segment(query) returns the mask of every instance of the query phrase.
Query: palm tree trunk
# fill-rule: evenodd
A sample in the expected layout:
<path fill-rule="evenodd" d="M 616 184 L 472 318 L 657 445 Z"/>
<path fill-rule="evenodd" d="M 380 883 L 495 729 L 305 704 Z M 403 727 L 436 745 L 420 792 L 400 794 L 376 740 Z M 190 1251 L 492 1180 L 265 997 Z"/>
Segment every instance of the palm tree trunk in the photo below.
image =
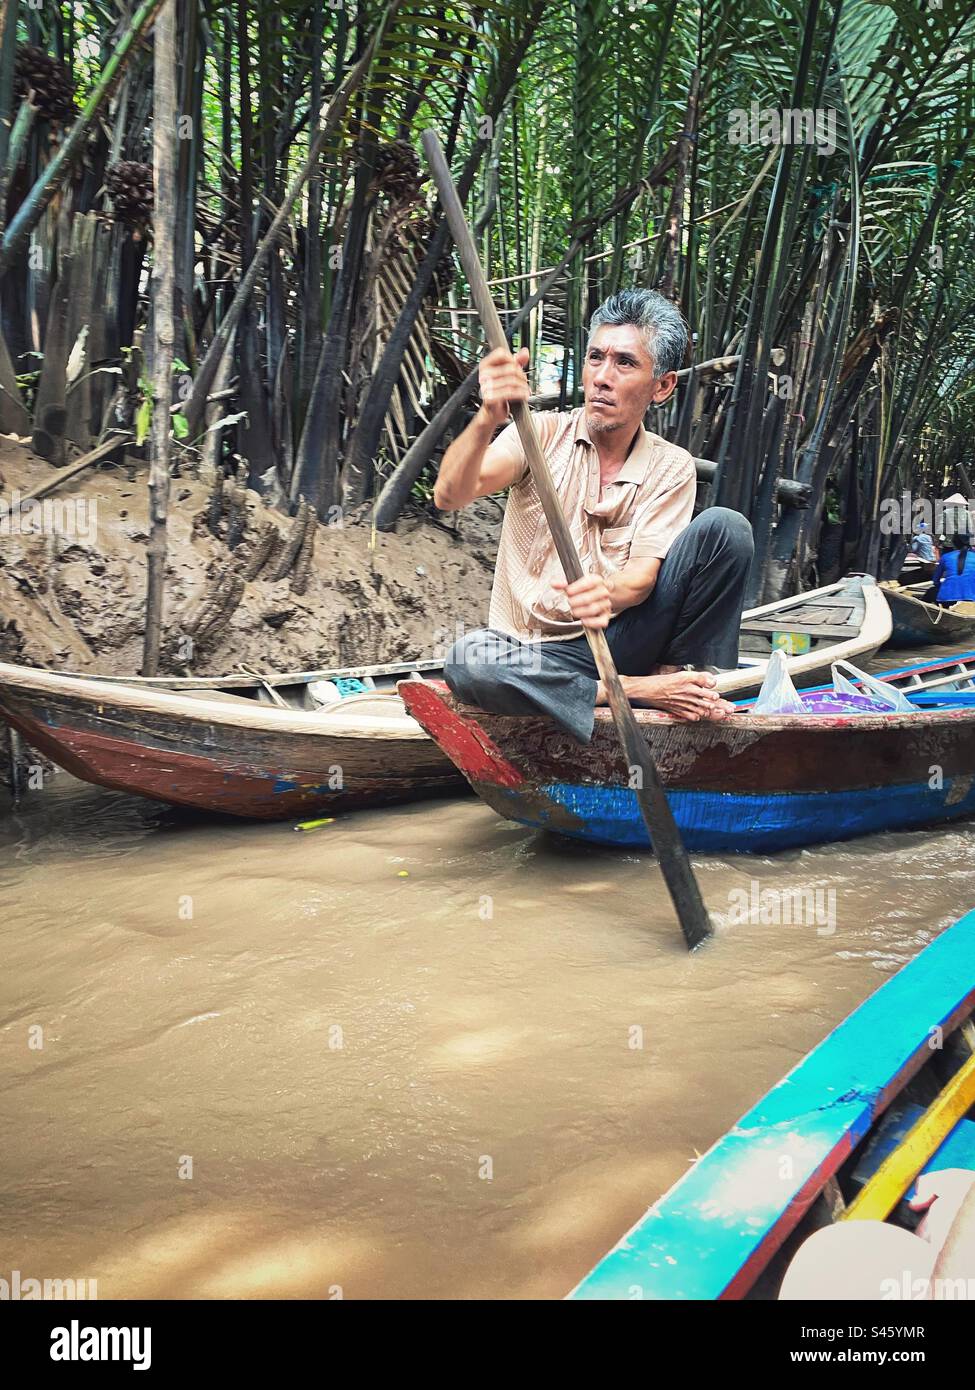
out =
<path fill-rule="evenodd" d="M 449 243 L 449 230 L 445 219 L 441 217 L 426 256 L 418 269 L 415 282 L 387 342 L 362 408 L 346 457 L 343 484 L 343 505 L 348 507 L 358 505 L 366 496 L 388 409 L 420 308 L 428 292 L 436 269 Z M 501 66 L 486 114 L 496 120 L 503 108 L 546 8 L 545 0 L 534 0 L 520 34 Z M 457 182 L 457 192 L 462 201 L 468 196 L 484 152 L 484 142 L 479 141 L 468 158 Z"/>
<path fill-rule="evenodd" d="M 198 429 L 205 404 L 222 357 L 250 299 L 259 277 L 288 219 L 301 191 L 317 164 L 322 150 L 338 126 L 352 93 L 359 87 L 370 65 L 375 47 L 386 23 L 398 7 L 399 0 L 393 0 L 359 60 L 350 71 L 319 117 L 320 123 L 303 165 L 290 184 L 284 199 L 240 280 L 233 299 L 201 364 L 184 408 L 191 436 Z"/>
<path fill-rule="evenodd" d="M 357 169 L 355 187 L 341 253 L 340 266 L 332 301 L 328 327 L 324 338 L 295 463 L 291 489 L 291 501 L 295 505 L 302 497 L 311 502 L 318 516 L 324 519 L 338 498 L 338 464 L 341 441 L 342 415 L 341 405 L 345 389 L 343 367 L 347 357 L 349 332 L 353 317 L 354 299 L 363 257 L 370 204 L 369 192 L 375 169 L 376 144 L 369 139 L 365 144 Z"/>

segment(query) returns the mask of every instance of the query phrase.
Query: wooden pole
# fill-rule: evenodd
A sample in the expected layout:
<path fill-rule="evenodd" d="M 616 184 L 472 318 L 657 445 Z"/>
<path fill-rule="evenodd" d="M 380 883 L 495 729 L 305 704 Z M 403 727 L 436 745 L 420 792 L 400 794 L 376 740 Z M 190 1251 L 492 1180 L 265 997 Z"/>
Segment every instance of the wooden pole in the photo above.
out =
<path fill-rule="evenodd" d="M 649 750 L 624 693 L 603 630 L 585 629 L 600 678 L 606 689 L 614 721 L 628 765 L 637 772 L 636 796 L 689 949 L 693 949 L 710 936 L 713 928 Z M 420 139 L 491 350 L 509 347 L 436 132 L 428 128 Z M 583 571 L 527 405 L 523 402 L 512 402 L 511 411 L 567 580 L 571 583 L 583 577 Z"/>
<path fill-rule="evenodd" d="M 147 594 L 146 625 L 142 675 L 157 675 L 160 654 L 167 543 L 167 520 L 170 485 L 170 464 L 172 373 L 174 351 L 175 232 L 176 228 L 176 136 L 177 115 L 175 68 L 175 0 L 164 0 L 154 28 L 153 154 L 154 200 L 153 237 L 153 404 L 150 439 L 149 502 L 149 540 L 147 544 Z"/>
<path fill-rule="evenodd" d="M 22 742 L 20 734 L 11 725 L 6 725 L 6 740 L 11 794 L 14 805 L 18 805 L 22 799 L 23 791 L 23 779 L 21 763 L 21 754 Z"/>

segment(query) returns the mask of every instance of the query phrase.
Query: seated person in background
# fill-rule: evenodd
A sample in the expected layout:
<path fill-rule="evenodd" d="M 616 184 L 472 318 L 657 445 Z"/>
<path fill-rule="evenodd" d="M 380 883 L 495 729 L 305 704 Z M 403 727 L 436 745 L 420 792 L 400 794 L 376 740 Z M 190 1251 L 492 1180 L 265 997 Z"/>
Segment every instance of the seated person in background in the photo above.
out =
<path fill-rule="evenodd" d="M 975 601 L 975 555 L 970 548 L 970 538 L 968 533 L 949 537 L 932 579 L 932 587 L 927 599 L 943 606 L 949 606 L 960 600 Z"/>
<path fill-rule="evenodd" d="M 917 555 L 921 561 L 934 565 L 937 558 L 933 540 L 926 527 L 926 522 L 920 521 L 910 547 L 912 554 Z"/>
<path fill-rule="evenodd" d="M 842 1221 L 816 1231 L 801 1246 L 787 1269 L 779 1294 L 779 1300 L 965 1300 L 975 1297 L 975 1172 L 955 1168 L 923 1174 L 918 1178 L 916 1195 L 910 1204 L 912 1210 L 925 1213 L 916 1233 L 878 1220 Z"/>

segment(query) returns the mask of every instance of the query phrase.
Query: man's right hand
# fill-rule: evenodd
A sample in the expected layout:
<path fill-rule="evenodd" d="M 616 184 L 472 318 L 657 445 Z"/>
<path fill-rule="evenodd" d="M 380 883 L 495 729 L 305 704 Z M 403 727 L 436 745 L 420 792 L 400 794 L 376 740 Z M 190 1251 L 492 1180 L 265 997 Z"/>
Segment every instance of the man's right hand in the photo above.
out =
<path fill-rule="evenodd" d="M 494 427 L 504 423 L 508 419 L 510 403 L 514 401 L 528 402 L 530 393 L 525 369 L 529 360 L 528 348 L 521 348 L 515 355 L 506 348 L 498 348 L 489 353 L 479 364 L 479 385 L 482 404 L 481 411 Z"/>

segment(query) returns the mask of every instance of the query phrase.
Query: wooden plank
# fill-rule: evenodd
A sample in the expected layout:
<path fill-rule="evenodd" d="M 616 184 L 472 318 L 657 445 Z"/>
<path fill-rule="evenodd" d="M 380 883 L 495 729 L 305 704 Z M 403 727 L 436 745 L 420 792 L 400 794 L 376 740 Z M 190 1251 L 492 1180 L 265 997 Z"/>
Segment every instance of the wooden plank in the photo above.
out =
<path fill-rule="evenodd" d="M 855 635 L 859 629 L 855 627 L 826 624 L 812 624 L 797 620 L 786 623 L 763 620 L 742 624 L 741 632 L 752 634 L 771 634 L 777 631 L 798 631 L 813 637 L 833 637 L 847 640 Z"/>
<path fill-rule="evenodd" d="M 853 620 L 853 607 L 850 603 L 846 602 L 841 604 L 831 604 L 799 605 L 788 613 L 790 623 L 799 624 L 806 622 L 831 622 L 847 624 Z"/>
<path fill-rule="evenodd" d="M 975 1102 L 975 1053 L 959 1069 L 900 1144 L 884 1161 L 842 1215 L 844 1220 L 884 1220 L 898 1203 L 910 1184 Z"/>
<path fill-rule="evenodd" d="M 947 1035 L 967 1017 L 975 1003 L 975 912 L 969 912 L 885 983 L 827 1037 L 725 1135 L 633 1227 L 568 1296 L 575 1299 L 713 1299 L 742 1297 L 826 1184 L 902 1088 L 930 1056 L 929 1040 L 936 1025 Z"/>
<path fill-rule="evenodd" d="M 846 591 L 830 595 L 826 595 L 813 601 L 816 605 L 827 608 L 849 608 L 863 610 L 862 592 L 859 594 Z M 801 594 L 796 601 L 806 601 Z"/>
<path fill-rule="evenodd" d="M 443 671 L 443 660 L 429 659 L 416 661 L 344 668 L 326 668 L 304 672 L 285 672 L 262 677 L 234 673 L 211 677 L 198 676 L 170 677 L 109 676 L 85 672 L 59 673 L 74 679 L 122 685 L 151 690 L 168 690 L 185 693 L 192 689 L 252 689 L 260 686 L 265 679 L 279 687 L 307 685 L 313 681 L 346 678 L 376 677 L 407 678 L 415 671 L 432 676 Z"/>

